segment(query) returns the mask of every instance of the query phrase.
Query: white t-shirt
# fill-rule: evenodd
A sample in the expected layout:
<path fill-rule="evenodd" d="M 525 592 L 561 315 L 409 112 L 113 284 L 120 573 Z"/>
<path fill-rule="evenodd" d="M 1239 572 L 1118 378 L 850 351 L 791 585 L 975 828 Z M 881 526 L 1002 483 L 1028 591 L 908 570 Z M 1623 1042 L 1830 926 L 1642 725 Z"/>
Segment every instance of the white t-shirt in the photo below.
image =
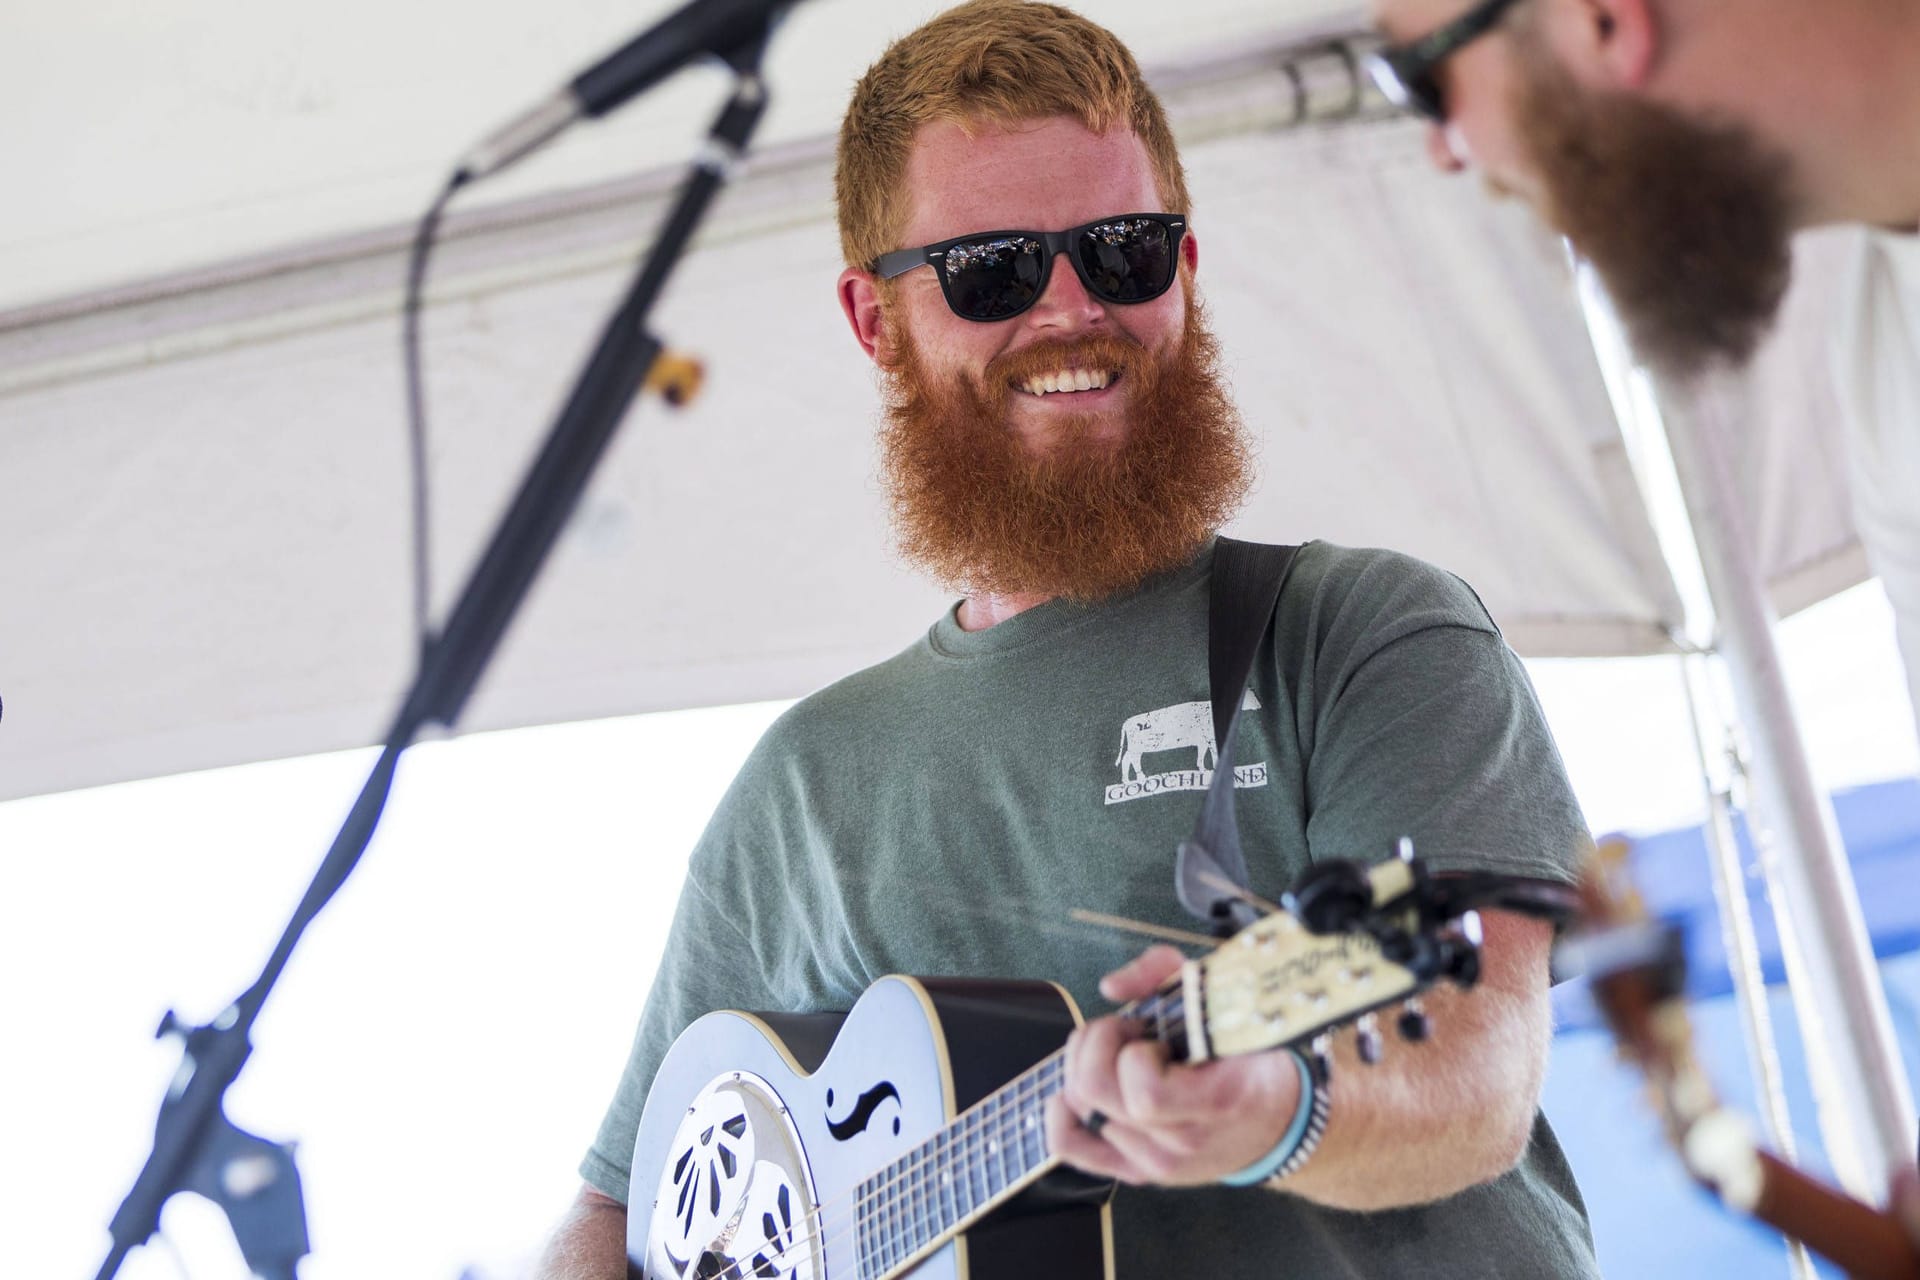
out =
<path fill-rule="evenodd" d="M 1871 565 L 1892 603 L 1911 697 L 1920 720 L 1920 234 L 1867 231 L 1852 262 L 1838 314 L 1836 372 L 1846 433 L 1856 524 Z"/>

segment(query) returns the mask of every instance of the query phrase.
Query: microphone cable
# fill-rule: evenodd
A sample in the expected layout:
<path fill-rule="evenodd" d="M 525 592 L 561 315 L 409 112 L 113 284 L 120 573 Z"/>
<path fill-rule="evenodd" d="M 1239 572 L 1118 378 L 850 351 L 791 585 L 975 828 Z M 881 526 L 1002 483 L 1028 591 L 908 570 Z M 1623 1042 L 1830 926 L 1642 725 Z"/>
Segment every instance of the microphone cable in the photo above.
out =
<path fill-rule="evenodd" d="M 410 249 L 403 304 L 403 360 L 406 388 L 412 480 L 413 542 L 413 619 L 420 660 L 423 664 L 433 639 L 429 619 L 431 595 L 430 524 L 430 486 L 425 391 L 421 352 L 421 313 L 428 266 L 441 221 L 453 197 L 469 181 L 469 169 L 459 168 L 432 202 L 418 224 Z"/>

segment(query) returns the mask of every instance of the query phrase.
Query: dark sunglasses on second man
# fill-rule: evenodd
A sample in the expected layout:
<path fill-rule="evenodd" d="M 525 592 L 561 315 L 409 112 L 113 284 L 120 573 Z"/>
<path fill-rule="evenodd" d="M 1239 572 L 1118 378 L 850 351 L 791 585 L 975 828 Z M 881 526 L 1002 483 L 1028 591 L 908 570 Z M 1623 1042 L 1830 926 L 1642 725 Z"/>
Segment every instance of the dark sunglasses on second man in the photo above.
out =
<path fill-rule="evenodd" d="M 896 250 L 876 259 L 871 270 L 882 279 L 892 279 L 923 265 L 934 267 L 948 305 L 955 314 L 971 321 L 990 322 L 1013 318 L 1031 308 L 1045 290 L 1056 257 L 1064 254 L 1090 294 L 1106 303 L 1145 303 L 1165 293 L 1176 277 L 1180 243 L 1186 228 L 1185 216 L 1163 213 L 1133 213 L 1113 216 L 1062 231 L 1007 230 L 972 234 L 917 248 Z"/>
<path fill-rule="evenodd" d="M 1423 37 L 1401 45 L 1389 45 L 1368 55 L 1366 61 L 1371 77 L 1384 95 L 1395 105 L 1443 125 L 1448 119 L 1447 105 L 1435 73 L 1440 63 L 1468 43 L 1492 29 L 1515 0 L 1484 0 L 1459 17 Z"/>

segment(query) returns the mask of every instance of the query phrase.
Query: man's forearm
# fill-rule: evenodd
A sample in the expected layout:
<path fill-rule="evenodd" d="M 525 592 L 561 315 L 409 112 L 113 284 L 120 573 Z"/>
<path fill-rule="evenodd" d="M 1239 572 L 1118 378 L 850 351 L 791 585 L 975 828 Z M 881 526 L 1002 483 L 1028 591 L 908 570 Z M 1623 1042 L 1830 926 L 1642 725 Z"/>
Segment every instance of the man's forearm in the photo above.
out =
<path fill-rule="evenodd" d="M 626 1207 L 588 1186 L 583 1188 L 543 1252 L 535 1280 L 625 1280 L 628 1274 L 626 1246 Z"/>
<path fill-rule="evenodd" d="M 1550 1030 L 1545 952 L 1551 930 L 1536 922 L 1489 912 L 1483 983 L 1469 992 L 1435 991 L 1425 1001 L 1434 1021 L 1430 1039 L 1420 1044 L 1389 1044 L 1384 1062 L 1370 1068 L 1360 1062 L 1347 1037 L 1340 1037 L 1332 1083 L 1332 1113 L 1324 1140 L 1306 1166 L 1280 1186 L 1287 1192 L 1334 1208 L 1367 1211 L 1436 1201 L 1505 1173 L 1524 1153 L 1543 1080 Z"/>

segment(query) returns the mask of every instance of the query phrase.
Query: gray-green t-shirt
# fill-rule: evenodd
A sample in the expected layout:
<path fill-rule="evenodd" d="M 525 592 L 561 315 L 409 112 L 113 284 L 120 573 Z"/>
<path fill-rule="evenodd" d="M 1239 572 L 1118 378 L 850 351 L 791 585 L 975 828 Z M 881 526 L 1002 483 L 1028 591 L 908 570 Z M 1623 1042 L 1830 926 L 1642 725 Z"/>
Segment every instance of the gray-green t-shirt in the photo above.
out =
<path fill-rule="evenodd" d="M 890 973 L 1045 979 L 1064 984 L 1090 1017 L 1108 1009 L 1095 984 L 1142 944 L 1068 919 L 1072 907 L 1192 929 L 1173 892 L 1174 849 L 1192 828 L 1207 775 L 1191 727 L 1210 717 L 1207 642 L 1210 550 L 1122 599 L 1086 606 L 1052 601 L 980 632 L 962 632 L 951 612 L 908 650 L 801 701 L 765 734 L 727 794 L 694 852 L 675 920 L 622 1083 L 580 1172 L 603 1193 L 626 1201 L 632 1149 L 646 1092 L 664 1052 L 686 1024 L 712 1009 L 844 1011 L 870 983 Z M 1238 819 L 1255 892 L 1276 899 L 1314 858 L 1382 859 L 1403 834 L 1434 869 L 1483 869 L 1570 880 L 1589 840 L 1525 673 L 1472 591 L 1455 577 L 1402 554 L 1309 543 L 1297 558 L 1251 684 L 1261 710 L 1243 715 L 1236 755 Z M 1119 1277 L 1581 1277 L 1597 1275 L 1583 1204 L 1552 1132 L 1539 1116 L 1523 1163 L 1502 1178 L 1428 1207 L 1348 1214 L 1259 1189 L 1120 1189 L 1112 1206 Z"/>

